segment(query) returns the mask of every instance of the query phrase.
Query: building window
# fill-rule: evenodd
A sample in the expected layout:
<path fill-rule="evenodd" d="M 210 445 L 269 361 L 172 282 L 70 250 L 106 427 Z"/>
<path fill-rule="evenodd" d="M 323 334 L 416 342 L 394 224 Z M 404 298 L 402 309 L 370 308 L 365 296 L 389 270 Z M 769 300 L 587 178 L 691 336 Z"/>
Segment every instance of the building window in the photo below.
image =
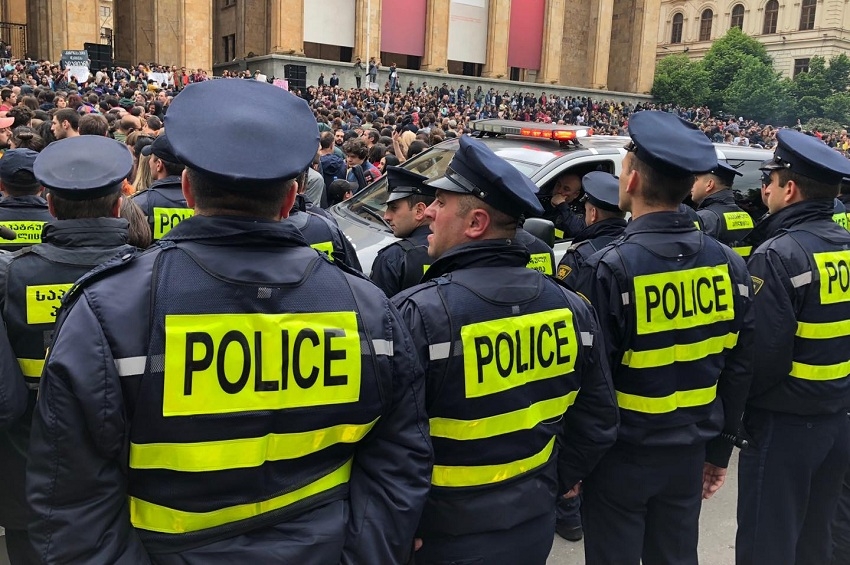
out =
<path fill-rule="evenodd" d="M 683 20 L 683 15 L 680 13 L 678 13 L 673 16 L 672 23 L 672 30 L 670 43 L 674 44 L 679 44 L 682 42 Z"/>
<path fill-rule="evenodd" d="M 776 34 L 779 8 L 778 0 L 769 0 L 765 7 L 765 14 L 764 19 L 763 34 Z"/>
<path fill-rule="evenodd" d="M 111 14 L 111 7 L 109 6 L 105 6 L 101 5 L 100 7 L 99 5 L 99 11 L 101 19 L 104 20 L 110 18 Z"/>
<path fill-rule="evenodd" d="M 809 68 L 810 58 L 805 58 L 803 59 L 794 59 L 794 65 L 793 76 L 795 77 L 801 73 L 808 72 Z"/>
<path fill-rule="evenodd" d="M 231 61 L 236 58 L 235 51 L 235 41 L 236 37 L 234 33 L 223 37 L 224 53 L 224 61 L 227 62 Z"/>
<path fill-rule="evenodd" d="M 236 4 L 236 0 L 223 0 L 223 7 L 226 8 L 232 6 L 233 6 Z"/>
<path fill-rule="evenodd" d="M 713 13 L 711 9 L 707 9 L 702 12 L 700 22 L 699 41 L 709 41 L 711 36 L 712 23 L 713 17 Z"/>
<path fill-rule="evenodd" d="M 737 4 L 732 8 L 731 17 L 731 27 L 736 27 L 742 30 L 743 29 L 744 11 L 744 6 L 741 4 Z"/>
<path fill-rule="evenodd" d="M 799 30 L 814 30 L 816 10 L 816 4 L 817 0 L 803 0 L 802 3 L 800 23 Z"/>

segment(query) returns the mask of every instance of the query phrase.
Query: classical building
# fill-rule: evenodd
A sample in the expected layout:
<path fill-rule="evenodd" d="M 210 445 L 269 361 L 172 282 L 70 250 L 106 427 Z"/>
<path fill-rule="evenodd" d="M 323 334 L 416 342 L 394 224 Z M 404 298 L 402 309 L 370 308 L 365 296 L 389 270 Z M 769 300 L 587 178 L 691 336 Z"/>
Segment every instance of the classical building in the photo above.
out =
<path fill-rule="evenodd" d="M 672 53 L 685 53 L 693 59 L 701 58 L 710 47 L 713 41 L 722 36 L 732 27 L 738 27 L 764 44 L 774 61 L 774 68 L 787 76 L 793 76 L 808 69 L 809 60 L 815 55 L 827 58 L 850 51 L 850 5 L 842 0 L 713 0 L 662 0 L 656 57 L 660 59 Z"/>

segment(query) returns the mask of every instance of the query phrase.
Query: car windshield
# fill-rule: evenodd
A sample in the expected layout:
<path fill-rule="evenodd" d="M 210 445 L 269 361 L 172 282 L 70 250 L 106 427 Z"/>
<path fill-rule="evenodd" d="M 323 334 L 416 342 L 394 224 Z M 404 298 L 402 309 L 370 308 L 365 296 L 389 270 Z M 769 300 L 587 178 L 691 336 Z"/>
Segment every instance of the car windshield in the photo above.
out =
<path fill-rule="evenodd" d="M 383 226 L 385 225 L 382 218 L 388 194 L 386 177 L 384 176 L 339 206 L 371 222 L 377 222 Z M 407 169 L 432 179 L 443 176 L 458 146 L 455 142 L 444 146 L 436 146 L 405 162 L 402 166 Z M 536 172 L 539 166 L 513 160 L 507 160 L 510 164 L 529 177 Z"/>

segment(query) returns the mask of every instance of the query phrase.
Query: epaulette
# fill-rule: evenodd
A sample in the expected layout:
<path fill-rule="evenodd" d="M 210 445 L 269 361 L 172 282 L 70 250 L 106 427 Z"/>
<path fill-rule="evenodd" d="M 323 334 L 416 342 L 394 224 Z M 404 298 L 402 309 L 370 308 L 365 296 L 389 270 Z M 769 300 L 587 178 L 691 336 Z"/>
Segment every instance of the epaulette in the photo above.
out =
<path fill-rule="evenodd" d="M 119 271 L 129 265 L 136 257 L 140 256 L 144 252 L 136 251 L 117 256 L 97 266 L 77 280 L 73 287 L 66 292 L 62 299 L 62 306 L 66 308 L 73 302 L 84 289 L 93 283 L 103 278 L 108 274 Z"/>

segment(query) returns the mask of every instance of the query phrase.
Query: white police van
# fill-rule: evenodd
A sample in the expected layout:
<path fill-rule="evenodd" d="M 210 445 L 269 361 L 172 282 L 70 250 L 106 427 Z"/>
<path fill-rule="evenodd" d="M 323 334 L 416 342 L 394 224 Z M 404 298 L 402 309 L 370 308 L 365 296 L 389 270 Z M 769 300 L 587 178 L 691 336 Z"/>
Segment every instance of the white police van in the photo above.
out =
<path fill-rule="evenodd" d="M 622 136 L 594 136 L 590 128 L 584 127 L 490 119 L 471 122 L 472 135 L 478 137 L 496 153 L 529 177 L 539 188 L 538 196 L 545 208 L 549 208 L 552 189 L 558 178 L 565 173 L 583 175 L 591 171 L 602 170 L 619 176 L 630 138 Z M 331 212 L 355 247 L 365 273 L 369 273 L 377 251 L 396 240 L 383 220 L 387 194 L 386 177 L 382 177 L 352 198 L 331 208 Z M 744 174 L 735 181 L 734 188 L 739 204 L 757 220 L 765 211 L 760 197 L 760 164 L 773 155 L 769 150 L 716 144 L 718 159 L 724 159 Z M 431 148 L 406 162 L 401 166 L 431 178 L 443 176 L 459 144 L 457 139 L 450 139 Z M 569 239 L 558 239 L 555 244 L 556 261 L 560 260 L 570 243 Z"/>

